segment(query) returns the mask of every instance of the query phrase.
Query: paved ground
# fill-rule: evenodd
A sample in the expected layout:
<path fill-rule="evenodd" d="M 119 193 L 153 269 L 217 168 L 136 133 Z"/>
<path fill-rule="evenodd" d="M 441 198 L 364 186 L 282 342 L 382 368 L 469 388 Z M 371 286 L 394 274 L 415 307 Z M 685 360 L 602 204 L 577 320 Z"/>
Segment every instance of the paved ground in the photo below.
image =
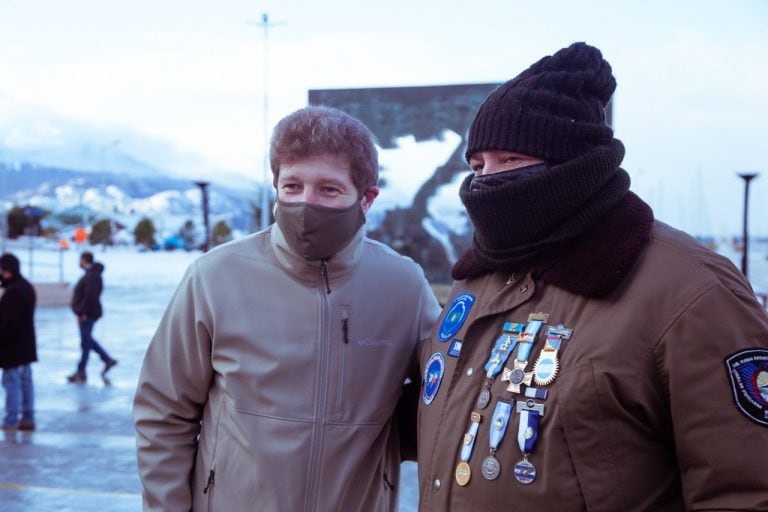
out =
<path fill-rule="evenodd" d="M 36 432 L 4 432 L 0 444 L 0 509 L 7 512 L 38 511 L 137 511 L 141 509 L 139 480 L 136 472 L 134 431 L 130 418 L 130 405 L 135 388 L 137 365 L 145 344 L 131 345 L 129 341 L 107 336 L 108 324 L 96 324 L 95 335 L 120 362 L 109 374 L 110 382 L 103 382 L 99 375 L 102 365 L 97 356 L 89 361 L 89 381 L 83 385 L 67 383 L 66 376 L 74 370 L 78 356 L 75 317 L 65 309 L 38 309 L 37 318 L 40 362 L 32 366 L 36 397 Z"/>
<path fill-rule="evenodd" d="M 22 432 L 0 433 L 0 512 L 127 512 L 141 511 L 140 486 L 136 468 L 134 431 L 130 415 L 131 404 L 144 351 L 174 288 L 162 280 L 176 281 L 170 270 L 163 276 L 147 276 L 147 265 L 142 266 L 142 279 L 125 271 L 120 278 L 120 262 L 107 261 L 108 280 L 104 295 L 106 316 L 95 325 L 94 335 L 119 363 L 109 372 L 110 382 L 104 382 L 99 376 L 103 363 L 93 353 L 89 362 L 87 384 L 68 384 L 65 377 L 74 371 L 79 357 L 79 340 L 74 315 L 65 307 L 43 307 L 36 310 L 39 362 L 33 365 L 33 377 L 36 390 L 36 431 L 29 433 Z M 416 488 L 415 465 L 407 463 L 404 467 L 403 488 L 400 511 L 416 511 Z M 186 265 L 183 261 L 168 263 L 165 268 L 180 272 Z M 97 254 L 102 260 L 111 256 Z"/>

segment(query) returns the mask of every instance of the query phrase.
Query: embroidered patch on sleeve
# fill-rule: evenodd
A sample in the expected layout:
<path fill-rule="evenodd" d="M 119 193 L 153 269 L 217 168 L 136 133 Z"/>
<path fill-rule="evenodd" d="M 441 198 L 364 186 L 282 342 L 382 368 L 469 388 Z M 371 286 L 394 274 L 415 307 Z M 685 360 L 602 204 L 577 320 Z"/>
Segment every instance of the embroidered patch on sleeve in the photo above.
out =
<path fill-rule="evenodd" d="M 748 418 L 764 426 L 768 426 L 768 349 L 755 348 L 742 350 L 727 357 L 725 361 L 736 405 Z"/>

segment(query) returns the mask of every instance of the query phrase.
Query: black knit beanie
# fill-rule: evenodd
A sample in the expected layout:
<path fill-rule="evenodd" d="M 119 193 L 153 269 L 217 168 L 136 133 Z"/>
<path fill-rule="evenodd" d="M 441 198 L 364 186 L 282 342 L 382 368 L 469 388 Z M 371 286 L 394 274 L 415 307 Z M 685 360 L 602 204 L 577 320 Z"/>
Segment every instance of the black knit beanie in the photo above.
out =
<path fill-rule="evenodd" d="M 508 150 L 540 158 L 551 164 L 563 163 L 597 146 L 609 144 L 613 137 L 612 129 L 605 124 L 604 109 L 615 89 L 616 83 L 610 66 L 599 50 L 580 41 L 541 59 L 516 77 L 498 87 L 482 104 L 470 128 L 465 156 L 468 162 L 473 153 L 483 150 Z"/>

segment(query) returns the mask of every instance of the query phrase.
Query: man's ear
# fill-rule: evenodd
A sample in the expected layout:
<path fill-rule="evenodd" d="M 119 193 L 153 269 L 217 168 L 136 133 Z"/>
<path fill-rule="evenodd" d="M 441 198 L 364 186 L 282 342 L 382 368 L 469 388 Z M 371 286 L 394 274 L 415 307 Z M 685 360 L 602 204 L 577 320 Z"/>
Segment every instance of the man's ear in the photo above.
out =
<path fill-rule="evenodd" d="M 378 187 L 372 186 L 367 189 L 363 194 L 363 196 L 361 200 L 361 204 L 363 209 L 366 213 L 371 206 L 378 195 L 380 191 Z"/>

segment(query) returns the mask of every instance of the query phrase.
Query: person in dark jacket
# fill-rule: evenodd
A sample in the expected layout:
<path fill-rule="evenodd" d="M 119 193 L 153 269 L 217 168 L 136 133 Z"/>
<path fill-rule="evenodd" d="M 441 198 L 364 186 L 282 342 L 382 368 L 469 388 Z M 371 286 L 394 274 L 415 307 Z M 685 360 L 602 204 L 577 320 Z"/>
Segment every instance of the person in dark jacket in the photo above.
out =
<path fill-rule="evenodd" d="M 95 351 L 100 357 L 104 363 L 104 367 L 102 371 L 102 378 L 117 363 L 92 336 L 92 331 L 95 323 L 102 315 L 102 308 L 100 300 L 103 284 L 101 275 L 104 269 L 104 265 L 98 262 L 94 262 L 94 255 L 90 252 L 86 251 L 81 254 L 80 266 L 85 272 L 74 288 L 71 307 L 77 318 L 80 333 L 82 354 L 76 372 L 67 377 L 69 382 L 82 383 L 87 380 L 86 368 L 90 351 Z"/>
<path fill-rule="evenodd" d="M 492 92 L 479 109 L 469 130 L 465 157 L 471 169 L 460 186 L 460 198 L 475 229 L 472 246 L 451 269 L 455 280 L 447 306 L 422 351 L 423 386 L 418 421 L 419 506 L 421 511 L 654 511 L 768 511 L 768 395 L 768 317 L 743 274 L 726 258 L 706 248 L 690 236 L 654 218 L 651 208 L 630 190 L 630 176 L 621 166 L 625 148 L 605 121 L 604 110 L 617 85 L 610 66 L 597 48 L 579 42 L 540 60 Z"/>
<path fill-rule="evenodd" d="M 34 394 L 31 364 L 37 361 L 34 315 L 36 300 L 36 295 L 33 287 L 20 273 L 20 264 L 18 258 L 12 254 L 6 253 L 0 256 L 0 280 L 5 291 L 0 298 L 0 367 L 3 371 L 2 376 L 2 383 L 6 393 L 5 414 L 2 429 L 6 431 L 21 430 L 34 430 Z"/>

